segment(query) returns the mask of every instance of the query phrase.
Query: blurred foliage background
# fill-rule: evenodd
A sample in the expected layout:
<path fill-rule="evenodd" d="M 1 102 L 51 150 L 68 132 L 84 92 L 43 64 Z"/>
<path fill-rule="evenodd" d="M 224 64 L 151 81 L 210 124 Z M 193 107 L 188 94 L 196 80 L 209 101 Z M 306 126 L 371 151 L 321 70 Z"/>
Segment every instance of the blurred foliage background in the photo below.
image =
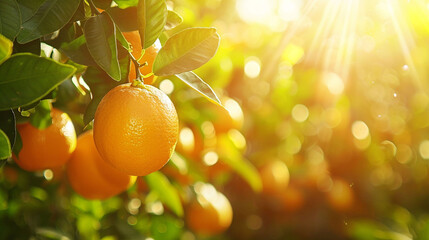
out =
<path fill-rule="evenodd" d="M 61 169 L 53 169 L 38 173 L 29 173 L 19 169 L 13 162 L 3 164 L 0 177 L 0 239 L 244 239 L 398 239 L 429 239 L 429 181 L 428 170 L 429 148 L 429 99 L 427 82 L 429 59 L 429 0 L 384 0 L 370 1 L 348 0 L 235 0 L 168 0 L 168 6 L 183 16 L 184 22 L 169 34 L 194 26 L 216 27 L 222 39 L 216 57 L 196 71 L 219 95 L 229 114 L 207 101 L 176 79 L 159 78 L 154 84 L 170 96 L 179 114 L 181 127 L 180 138 L 174 157 L 160 172 L 166 175 L 180 195 L 185 208 L 189 202 L 196 182 L 210 182 L 230 200 L 233 211 L 232 225 L 225 233 L 213 236 L 204 236 L 189 230 L 184 220 L 160 202 L 159 196 L 148 188 L 141 179 L 127 192 L 104 201 L 85 200 L 71 190 Z M 82 114 L 90 96 L 80 94 L 69 80 L 59 87 L 55 106 L 69 113 L 79 133 L 83 130 Z M 286 166 L 287 184 L 276 186 L 278 177 Z"/>

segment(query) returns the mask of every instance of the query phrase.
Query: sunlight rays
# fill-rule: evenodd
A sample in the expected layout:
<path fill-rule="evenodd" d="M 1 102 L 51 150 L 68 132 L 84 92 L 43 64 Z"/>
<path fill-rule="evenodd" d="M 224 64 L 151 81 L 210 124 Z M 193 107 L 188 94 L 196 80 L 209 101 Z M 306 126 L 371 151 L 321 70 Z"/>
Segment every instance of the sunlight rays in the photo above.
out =
<path fill-rule="evenodd" d="M 411 53 L 410 48 L 415 46 L 415 42 L 404 17 L 401 11 L 400 12 L 401 8 L 397 0 L 387 2 L 387 9 L 390 17 L 397 37 L 404 57 L 405 58 L 405 62 L 408 67 L 411 71 L 415 84 L 420 87 L 421 83 L 419 75 L 417 72 Z"/>

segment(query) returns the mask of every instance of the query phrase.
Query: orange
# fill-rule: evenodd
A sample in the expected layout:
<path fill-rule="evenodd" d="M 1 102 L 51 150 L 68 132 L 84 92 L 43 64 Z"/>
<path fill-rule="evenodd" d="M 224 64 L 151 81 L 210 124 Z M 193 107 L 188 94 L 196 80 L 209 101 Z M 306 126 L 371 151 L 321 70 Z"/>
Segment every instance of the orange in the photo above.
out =
<path fill-rule="evenodd" d="M 330 205 L 335 209 L 341 211 L 350 209 L 353 205 L 354 199 L 354 193 L 352 189 L 348 183 L 343 180 L 339 179 L 334 179 L 333 182 L 332 187 L 328 193 L 327 191 L 327 199 Z"/>
<path fill-rule="evenodd" d="M 214 127 L 217 134 L 227 132 L 231 129 L 240 129 L 243 125 L 243 120 L 244 118 L 242 109 L 238 102 L 231 98 L 226 97 L 221 100 L 224 107 L 219 106 L 214 104 L 210 104 L 210 109 L 212 113 L 212 122 Z"/>
<path fill-rule="evenodd" d="M 76 135 L 74 126 L 71 120 L 67 114 L 53 107 L 51 112 L 52 120 L 52 124 L 47 128 L 42 130 L 34 127 L 29 123 L 21 124 L 17 124 L 17 129 L 21 137 L 23 146 L 18 157 L 13 157 L 17 164 L 23 169 L 29 171 L 35 171 L 58 167 L 65 164 L 70 157 L 76 146 Z"/>
<path fill-rule="evenodd" d="M 102 158 L 109 162 L 116 168 L 129 175 L 144 176 L 160 169 L 167 163 L 173 152 L 178 139 L 179 125 L 177 113 L 173 104 L 166 94 L 160 90 L 150 85 L 133 86 L 129 83 L 117 86 L 108 92 L 101 101 L 96 111 L 94 121 L 94 138 L 96 146 Z"/>
<path fill-rule="evenodd" d="M 131 44 L 132 48 L 132 54 L 137 61 L 141 64 L 147 63 L 147 65 L 140 67 L 140 71 L 144 76 L 152 72 L 153 63 L 157 54 L 160 49 L 159 45 L 155 44 L 151 46 L 146 49 L 143 56 L 141 56 L 142 52 L 142 48 L 140 36 L 138 31 L 134 31 L 130 32 L 123 32 L 125 39 Z M 136 79 L 136 75 L 135 66 L 131 60 L 129 75 L 129 81 L 131 82 Z M 156 76 L 153 75 L 144 79 L 144 84 L 152 84 L 156 80 Z"/>
<path fill-rule="evenodd" d="M 102 159 L 95 146 L 93 136 L 93 131 L 91 130 L 80 135 L 77 141 L 77 147 L 71 158 L 67 164 L 67 174 L 71 187 L 80 195 L 88 199 L 105 199 L 116 195 L 124 191 L 135 181 L 135 177 L 132 177 L 114 168 L 107 162 Z"/>
<path fill-rule="evenodd" d="M 288 168 L 284 162 L 280 160 L 273 160 L 264 166 L 259 170 L 261 178 L 263 185 L 263 192 L 271 194 L 274 194 L 285 190 L 288 186 L 290 177 Z"/>
<path fill-rule="evenodd" d="M 301 189 L 300 189 L 294 185 L 289 185 L 288 188 L 282 191 L 277 193 L 275 196 L 281 201 L 283 206 L 286 211 L 290 211 L 291 212 L 300 210 L 304 205 L 305 203 L 305 197 Z"/>
<path fill-rule="evenodd" d="M 195 186 L 195 188 L 197 195 L 196 199 L 186 208 L 185 217 L 188 227 L 194 232 L 205 235 L 215 235 L 224 232 L 231 224 L 233 215 L 232 208 L 228 199 L 221 193 L 216 190 L 212 185 L 199 182 Z"/>

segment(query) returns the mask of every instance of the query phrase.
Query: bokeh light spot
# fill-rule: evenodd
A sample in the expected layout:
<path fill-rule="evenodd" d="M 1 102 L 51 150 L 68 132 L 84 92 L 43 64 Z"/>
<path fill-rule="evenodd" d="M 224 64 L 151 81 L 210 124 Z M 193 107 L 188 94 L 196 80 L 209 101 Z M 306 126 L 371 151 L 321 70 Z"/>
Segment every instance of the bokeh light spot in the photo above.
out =
<path fill-rule="evenodd" d="M 300 122 L 302 122 L 306 121 L 309 115 L 309 111 L 307 107 L 304 105 L 302 104 L 298 104 L 294 106 L 292 110 L 292 117 L 295 121 Z"/>
<path fill-rule="evenodd" d="M 422 158 L 425 159 L 429 159 L 429 140 L 425 140 L 421 142 L 419 146 L 419 152 Z"/>
<path fill-rule="evenodd" d="M 329 72 L 330 73 L 324 73 L 322 77 L 322 80 L 323 82 L 331 93 L 335 95 L 341 95 L 344 89 L 344 85 L 343 81 L 337 74 Z"/>
<path fill-rule="evenodd" d="M 166 79 L 162 81 L 159 86 L 160 90 L 164 92 L 164 93 L 168 95 L 172 93 L 174 89 L 174 85 L 172 81 L 168 79 Z"/>
<path fill-rule="evenodd" d="M 208 166 L 211 166 L 217 163 L 219 158 L 217 153 L 212 151 L 210 151 L 206 153 L 203 158 L 203 162 Z"/>
<path fill-rule="evenodd" d="M 244 69 L 245 75 L 251 78 L 256 78 L 259 76 L 261 68 L 260 60 L 256 57 L 250 57 L 246 59 L 246 61 Z"/>
<path fill-rule="evenodd" d="M 43 175 L 45 179 L 49 181 L 53 179 L 54 175 L 53 171 L 50 169 L 46 169 L 45 171 L 44 169 Z"/>
<path fill-rule="evenodd" d="M 191 129 L 187 127 L 185 127 L 180 130 L 179 139 L 180 143 L 181 143 L 184 150 L 187 151 L 192 151 L 194 148 L 195 142 L 194 135 Z"/>
<path fill-rule="evenodd" d="M 263 223 L 261 217 L 260 217 L 257 215 L 249 215 L 246 219 L 246 225 L 249 229 L 253 230 L 257 230 L 261 228 Z"/>
<path fill-rule="evenodd" d="M 353 123 L 352 128 L 352 133 L 355 138 L 359 140 L 363 140 L 367 138 L 369 135 L 369 129 L 367 125 L 362 121 L 357 121 Z"/>

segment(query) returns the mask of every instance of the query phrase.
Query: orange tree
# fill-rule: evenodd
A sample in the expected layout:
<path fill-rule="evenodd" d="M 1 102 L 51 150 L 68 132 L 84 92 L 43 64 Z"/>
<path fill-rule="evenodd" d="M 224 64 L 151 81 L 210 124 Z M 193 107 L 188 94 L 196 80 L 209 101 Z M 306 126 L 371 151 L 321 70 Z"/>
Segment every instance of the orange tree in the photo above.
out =
<path fill-rule="evenodd" d="M 107 237 L 122 239 L 145 236 L 157 239 L 177 239 L 193 231 L 197 234 L 204 230 L 195 225 L 206 213 L 195 210 L 190 230 L 184 229 L 183 207 L 198 201 L 198 191 L 187 192 L 196 181 L 209 180 L 199 170 L 194 171 L 195 178 L 183 186 L 176 177 L 188 170 L 188 159 L 173 151 L 179 137 L 179 120 L 173 103 L 164 92 L 151 85 L 157 78 L 181 81 L 214 105 L 223 106 L 215 93 L 193 70 L 202 66 L 216 54 L 220 38 L 214 27 L 200 27 L 176 28 L 184 20 L 163 0 L 88 0 L 52 1 L 0 0 L 0 141 L 0 157 L 2 161 L 0 197 L 1 201 L 0 220 L 2 227 L 0 239 L 32 238 L 53 239 L 97 239 Z M 231 225 L 232 211 L 228 200 L 215 190 L 227 205 L 228 219 L 221 222 L 216 231 L 209 231 L 207 235 L 220 234 Z M 258 180 L 256 170 L 244 164 L 249 170 L 258 190 Z M 170 160 L 171 175 L 158 171 Z M 216 222 L 220 216 L 207 214 L 207 223 Z M 134 176 L 142 176 L 134 186 Z M 207 199 L 215 205 L 217 200 Z"/>
<path fill-rule="evenodd" d="M 427 56 L 429 39 L 427 1 L 409 1 L 217 0 L 178 0 L 168 1 L 130 0 L 56 1 L 0 0 L 0 155 L 2 159 L 0 173 L 0 239 L 351 239 L 429 239 L 428 188 L 428 131 Z M 25 170 L 19 166 L 19 156 L 33 164 L 53 161 L 57 164 Z M 71 157 L 62 165 L 49 155 L 56 152 Z M 71 133 L 77 134 L 76 148 Z M 65 113 L 57 119 L 58 109 Z M 135 181 L 129 174 L 140 175 Z M 30 128 L 35 134 L 25 134 Z M 216 31 L 222 36 L 221 45 Z"/>

